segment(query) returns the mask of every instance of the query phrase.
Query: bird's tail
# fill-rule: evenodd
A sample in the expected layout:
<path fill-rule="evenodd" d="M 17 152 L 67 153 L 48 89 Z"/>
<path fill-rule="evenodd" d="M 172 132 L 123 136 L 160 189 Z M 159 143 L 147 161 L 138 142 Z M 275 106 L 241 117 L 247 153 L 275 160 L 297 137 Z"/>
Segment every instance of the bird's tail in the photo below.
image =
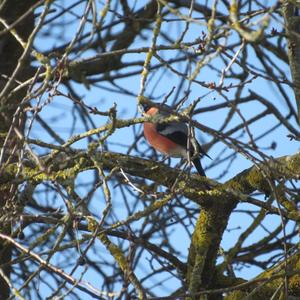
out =
<path fill-rule="evenodd" d="M 206 176 L 206 175 L 203 169 L 199 158 L 197 157 L 198 158 L 194 158 L 193 161 L 192 161 L 200 176 Z"/>

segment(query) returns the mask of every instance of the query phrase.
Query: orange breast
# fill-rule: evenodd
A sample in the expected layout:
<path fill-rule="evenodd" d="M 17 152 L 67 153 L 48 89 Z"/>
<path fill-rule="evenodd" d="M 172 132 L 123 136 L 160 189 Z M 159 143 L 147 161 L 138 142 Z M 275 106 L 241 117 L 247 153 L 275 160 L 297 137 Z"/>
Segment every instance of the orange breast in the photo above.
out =
<path fill-rule="evenodd" d="M 172 156 L 177 156 L 178 150 L 180 153 L 182 149 L 178 149 L 178 148 L 182 148 L 164 136 L 157 133 L 155 124 L 149 122 L 145 122 L 144 125 L 144 133 L 145 137 L 149 144 L 155 148 L 157 150 L 163 153 L 164 154 Z"/>

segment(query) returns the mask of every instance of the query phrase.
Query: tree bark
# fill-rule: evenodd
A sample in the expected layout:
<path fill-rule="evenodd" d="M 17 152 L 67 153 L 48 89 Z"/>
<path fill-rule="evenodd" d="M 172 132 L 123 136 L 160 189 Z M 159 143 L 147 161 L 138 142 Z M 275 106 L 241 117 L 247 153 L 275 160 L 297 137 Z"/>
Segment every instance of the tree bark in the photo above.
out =
<path fill-rule="evenodd" d="M 8 162 L 16 161 L 18 142 L 14 129 L 18 129 L 22 132 L 24 127 L 25 117 L 23 114 L 16 115 L 16 111 L 26 92 L 27 91 L 21 90 L 8 99 L 6 96 L 2 98 L 0 104 L 0 150 L 4 147 L 1 166 Z M 0 91 L 3 90 L 15 68 L 22 53 L 23 49 L 12 33 L 8 32 L 0 37 Z M 6 189 L 2 191 L 0 198 L 0 223 L 1 233 L 10 234 L 11 230 L 11 224 L 14 213 L 16 210 L 16 205 L 15 201 L 17 189 L 16 185 L 11 184 L 6 186 Z M 0 31 L 5 30 L 4 22 L 8 25 L 13 23 L 21 16 L 28 11 L 35 1 L 24 1 L 8 0 L 10 1 L 0 0 L 0 17 L 3 22 L 0 22 Z M 12 250 L 11 246 L 6 243 L 2 240 L 0 243 L 0 266 L 6 278 L 0 277 L 0 299 L 5 299 L 9 298 L 10 288 L 6 281 L 10 276 L 11 269 L 9 264 L 11 257 Z M 16 32 L 25 42 L 32 31 L 34 27 L 34 15 L 31 13 L 16 25 L 14 29 Z M 17 80 L 24 81 L 29 78 L 29 59 L 23 65 L 16 77 Z M 15 82 L 11 88 L 16 86 Z M 12 124 L 14 119 L 14 126 Z"/>
<path fill-rule="evenodd" d="M 300 125 L 300 22 L 299 9 L 293 4 L 286 0 L 282 9 L 285 22 L 285 26 L 287 38 L 287 50 L 289 62 L 294 88 L 295 97 L 297 105 L 298 115 L 298 122 Z"/>

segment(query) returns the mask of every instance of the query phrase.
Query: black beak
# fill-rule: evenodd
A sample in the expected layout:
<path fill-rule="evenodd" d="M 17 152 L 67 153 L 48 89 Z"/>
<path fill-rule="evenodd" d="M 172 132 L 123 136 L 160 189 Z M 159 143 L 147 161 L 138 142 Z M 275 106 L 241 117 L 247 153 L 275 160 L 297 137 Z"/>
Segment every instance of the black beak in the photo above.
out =
<path fill-rule="evenodd" d="M 141 104 L 143 108 L 144 112 L 146 112 L 152 107 L 149 105 L 144 103 L 142 104 Z"/>

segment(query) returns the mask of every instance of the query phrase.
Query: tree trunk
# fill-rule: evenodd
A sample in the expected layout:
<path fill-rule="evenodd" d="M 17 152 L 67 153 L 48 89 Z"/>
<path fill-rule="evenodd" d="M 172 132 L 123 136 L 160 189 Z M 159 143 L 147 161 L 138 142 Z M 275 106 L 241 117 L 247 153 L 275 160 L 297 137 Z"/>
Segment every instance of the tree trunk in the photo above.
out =
<path fill-rule="evenodd" d="M 0 177 L 2 167 L 7 161 L 16 161 L 18 153 L 18 143 L 15 129 L 23 131 L 24 127 L 25 117 L 22 112 L 17 115 L 16 111 L 26 92 L 24 89 L 16 93 L 12 96 L 8 98 L 9 92 L 17 85 L 13 83 L 4 96 L 0 100 L 0 148 L 3 152 L 1 157 L 0 172 Z M 4 91 L 3 90 L 16 67 L 19 59 L 23 52 L 23 48 L 13 35 L 9 31 L 0 37 L 0 91 Z M 14 213 L 16 210 L 16 198 L 17 186 L 9 184 L 1 190 L 0 203 L 0 227 L 2 233 L 9 235 L 11 231 L 11 226 Z M 5 25 L 2 23 L 11 24 L 28 11 L 35 1 L 24 1 L 8 0 L 10 1 L 0 0 L 0 18 L 5 22 L 0 22 L 0 31 L 5 30 Z M 9 263 L 11 258 L 12 250 L 11 246 L 0 240 L 0 266 L 6 278 L 0 277 L 0 299 L 7 299 L 10 293 L 10 289 L 7 280 L 10 276 L 11 269 Z M 33 13 L 29 13 L 26 18 L 19 22 L 14 28 L 15 32 L 26 42 L 28 37 L 34 28 L 34 17 Z M 29 60 L 27 60 L 17 74 L 16 79 L 22 82 L 29 78 Z"/>

